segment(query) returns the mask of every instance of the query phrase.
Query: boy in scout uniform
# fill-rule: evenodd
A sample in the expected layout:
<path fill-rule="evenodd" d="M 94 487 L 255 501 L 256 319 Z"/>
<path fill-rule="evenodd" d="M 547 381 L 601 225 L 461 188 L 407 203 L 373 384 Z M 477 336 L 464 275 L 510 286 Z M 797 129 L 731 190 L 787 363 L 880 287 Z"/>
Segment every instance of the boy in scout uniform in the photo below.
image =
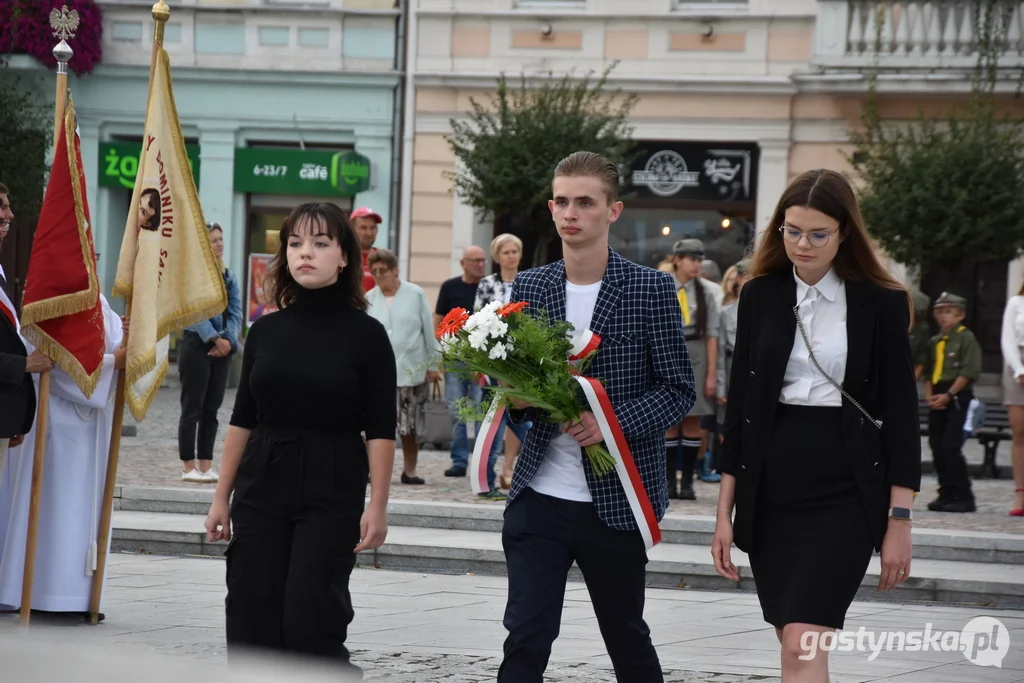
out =
<path fill-rule="evenodd" d="M 965 316 L 966 299 L 950 293 L 942 293 L 933 306 L 933 315 L 942 330 L 929 341 L 929 358 L 925 373 L 925 395 L 930 409 L 928 430 L 934 465 L 939 481 L 939 497 L 928 505 L 929 510 L 949 512 L 974 512 L 976 508 L 965 458 L 962 452 L 963 430 L 967 411 L 973 397 L 973 383 L 980 377 L 982 350 L 973 333 L 961 324 Z"/>

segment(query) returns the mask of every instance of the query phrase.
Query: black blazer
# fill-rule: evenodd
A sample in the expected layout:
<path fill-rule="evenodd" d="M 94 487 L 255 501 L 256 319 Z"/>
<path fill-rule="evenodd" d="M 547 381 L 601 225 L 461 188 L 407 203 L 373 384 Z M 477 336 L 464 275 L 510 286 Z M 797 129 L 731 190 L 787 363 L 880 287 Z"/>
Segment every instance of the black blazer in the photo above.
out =
<path fill-rule="evenodd" d="M 4 313 L 0 313 L 0 438 L 6 439 L 27 434 L 30 430 L 34 421 L 36 406 L 35 388 L 31 374 L 25 372 L 27 351 L 16 329 Z"/>
<path fill-rule="evenodd" d="M 918 400 L 909 339 L 909 305 L 906 293 L 863 282 L 847 281 L 846 285 L 848 353 L 843 388 L 877 420 L 884 422 L 880 431 L 844 397 L 842 406 L 844 441 L 853 460 L 856 479 L 869 521 L 876 551 L 880 551 L 887 524 L 891 485 L 919 490 L 921 475 L 921 444 L 919 431 Z M 736 477 L 736 504 L 733 539 L 737 547 L 748 553 L 752 544 L 756 494 L 789 359 L 796 337 L 796 284 L 791 267 L 780 273 L 755 278 L 744 285 L 738 306 L 738 325 L 729 387 L 719 470 Z"/>

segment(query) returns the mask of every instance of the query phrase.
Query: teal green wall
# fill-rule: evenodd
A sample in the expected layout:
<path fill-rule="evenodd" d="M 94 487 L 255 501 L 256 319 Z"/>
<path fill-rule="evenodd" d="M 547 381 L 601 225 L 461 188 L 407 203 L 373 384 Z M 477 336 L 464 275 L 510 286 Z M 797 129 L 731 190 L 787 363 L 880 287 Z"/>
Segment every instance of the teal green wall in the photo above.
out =
<path fill-rule="evenodd" d="M 353 198 L 353 206 L 370 205 L 384 218 L 377 245 L 386 248 L 391 220 L 390 207 L 394 98 L 397 78 L 391 75 L 327 74 L 276 72 L 250 72 L 179 68 L 171 67 L 177 109 L 184 136 L 196 139 L 201 148 L 200 198 L 206 220 L 221 222 L 225 227 L 225 263 L 239 274 L 244 273 L 246 221 L 244 195 L 233 191 L 234 148 L 247 146 L 250 140 L 298 143 L 300 137 L 308 144 L 352 145 L 374 163 L 373 188 Z M 68 80 L 76 106 L 82 139 L 82 153 L 97 250 L 101 253 L 100 272 L 104 294 L 111 292 L 130 199 L 129 191 L 98 187 L 99 143 L 120 136 L 142 137 L 149 70 L 142 68 L 100 66 L 92 75 Z M 52 87 L 52 76 L 40 80 L 40 88 Z M 110 300 L 120 309 L 120 301 Z M 47 97 L 52 102 L 52 88 Z"/>

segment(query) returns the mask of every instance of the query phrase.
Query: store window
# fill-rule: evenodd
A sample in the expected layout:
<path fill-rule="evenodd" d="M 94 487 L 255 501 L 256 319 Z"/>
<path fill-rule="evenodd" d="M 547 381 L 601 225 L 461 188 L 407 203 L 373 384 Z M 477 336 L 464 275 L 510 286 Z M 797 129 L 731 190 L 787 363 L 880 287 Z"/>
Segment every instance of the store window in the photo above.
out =
<path fill-rule="evenodd" d="M 703 241 L 708 258 L 716 262 L 723 272 L 744 256 L 750 242 L 753 238 L 759 149 L 752 143 L 642 140 L 635 143 L 639 155 L 632 165 L 624 211 L 611 228 L 610 241 L 612 247 L 629 260 L 654 268 L 671 253 L 674 242 L 685 238 L 696 238 Z"/>
<path fill-rule="evenodd" d="M 628 260 L 651 267 L 656 267 L 662 260 L 671 255 L 673 246 L 679 239 L 696 238 L 703 241 L 708 258 L 716 262 L 723 272 L 730 266 L 743 258 L 746 248 L 753 236 L 752 222 L 749 217 L 741 215 L 730 215 L 714 210 L 694 210 L 663 208 L 635 208 L 627 206 L 620 217 L 611 227 L 610 241 L 611 247 Z"/>

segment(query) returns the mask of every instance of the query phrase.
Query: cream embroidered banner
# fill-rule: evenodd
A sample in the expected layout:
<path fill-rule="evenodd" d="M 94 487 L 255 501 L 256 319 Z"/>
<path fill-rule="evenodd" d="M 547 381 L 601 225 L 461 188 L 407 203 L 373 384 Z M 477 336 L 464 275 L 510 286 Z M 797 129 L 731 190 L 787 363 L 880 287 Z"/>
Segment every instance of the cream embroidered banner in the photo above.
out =
<path fill-rule="evenodd" d="M 212 249 L 187 155 L 174 102 L 168 55 L 161 48 L 151 83 L 144 136 L 137 177 L 120 254 L 113 293 L 131 303 L 127 345 L 126 401 L 136 420 L 143 420 L 168 370 L 169 335 L 191 324 L 223 313 L 227 306 L 227 296 L 221 266 Z"/>

